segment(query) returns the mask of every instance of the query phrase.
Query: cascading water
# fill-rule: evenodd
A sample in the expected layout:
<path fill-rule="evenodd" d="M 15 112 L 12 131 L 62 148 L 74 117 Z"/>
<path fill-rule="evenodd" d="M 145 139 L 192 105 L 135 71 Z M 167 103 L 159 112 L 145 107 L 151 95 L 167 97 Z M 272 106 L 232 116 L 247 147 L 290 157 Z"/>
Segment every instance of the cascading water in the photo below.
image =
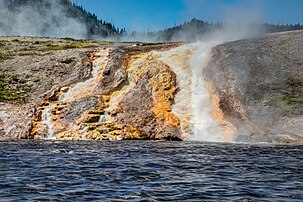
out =
<path fill-rule="evenodd" d="M 66 88 L 63 93 L 62 91 L 58 101 L 54 102 L 51 101 L 44 106 L 41 112 L 41 122 L 42 126 L 41 127 L 44 133 L 42 138 L 49 139 L 56 139 L 57 133 L 68 128 L 62 128 L 61 124 L 57 124 L 58 120 L 58 109 L 61 108 L 61 109 L 65 107 L 66 103 L 71 102 L 86 96 L 90 96 L 93 92 L 94 89 L 98 82 L 100 76 L 100 72 L 105 66 L 107 64 L 109 51 L 106 49 L 98 51 L 94 56 L 98 58 L 93 62 L 93 66 L 91 74 L 91 78 L 85 81 L 79 82 Z M 63 126 L 66 127 L 74 126 L 71 124 L 70 126 Z"/>
<path fill-rule="evenodd" d="M 52 107 L 54 107 L 54 104 L 51 104 L 45 108 L 42 112 L 41 117 L 41 121 L 43 125 L 46 130 L 46 134 L 45 139 L 56 139 L 55 134 L 53 128 L 52 114 L 51 113 Z"/>
<path fill-rule="evenodd" d="M 223 129 L 219 125 L 214 116 L 214 107 L 211 100 L 211 95 L 206 82 L 203 78 L 202 71 L 207 64 L 212 47 L 217 43 L 211 42 L 206 43 L 198 42 L 195 46 L 199 48 L 195 52 L 192 57 L 192 83 L 191 87 L 192 111 L 192 132 L 193 134 L 191 138 L 192 140 L 205 141 L 224 141 Z"/>
<path fill-rule="evenodd" d="M 95 89 L 103 78 L 103 71 L 108 63 L 109 59 L 109 49 L 104 49 L 94 53 L 95 59 L 93 65 L 92 74 L 91 78 L 85 81 L 81 81 L 70 86 L 61 88 L 58 94 L 58 101 L 50 101 L 43 107 L 41 121 L 42 125 L 41 130 L 37 127 L 36 131 L 45 131 L 46 135 L 40 135 L 47 138 L 86 139 L 88 134 L 92 136 L 98 134 L 88 130 L 90 123 L 94 127 L 100 127 L 100 131 L 112 130 L 115 125 L 115 120 L 112 115 L 122 110 L 120 102 L 123 102 L 123 98 L 137 86 L 137 81 L 147 68 L 153 68 L 148 65 L 161 61 L 171 68 L 177 77 L 178 89 L 174 96 L 174 101 L 170 112 L 177 118 L 168 120 L 178 120 L 172 123 L 180 123 L 180 127 L 182 134 L 182 138 L 199 141 L 222 141 L 231 140 L 225 138 L 226 126 L 222 116 L 218 116 L 218 106 L 214 101 L 216 97 L 212 94 L 208 84 L 203 77 L 203 68 L 207 65 L 211 50 L 218 43 L 212 42 L 197 42 L 170 49 L 166 51 L 153 51 L 146 53 L 137 55 L 129 60 L 127 68 L 128 79 L 128 83 L 120 89 L 113 92 L 109 97 L 104 95 L 99 109 L 90 111 L 95 104 L 96 94 Z M 163 78 L 163 83 L 170 75 L 166 71 L 167 75 L 156 75 Z M 108 138 L 112 138 L 113 131 Z M 117 127 L 120 131 L 122 126 Z M 174 116 L 168 116 L 166 118 L 170 118 Z"/>
<path fill-rule="evenodd" d="M 92 94 L 93 90 L 96 85 L 100 70 L 104 67 L 108 59 L 108 54 L 109 54 L 107 50 L 103 50 L 105 51 L 100 51 L 95 55 L 100 57 L 94 61 L 93 68 L 91 74 L 91 78 L 85 81 L 77 83 L 69 88 L 67 92 L 62 94 L 62 95 L 59 100 L 60 101 L 69 101 L 87 95 Z"/>
<path fill-rule="evenodd" d="M 221 141 L 226 141 L 224 137 L 224 128 L 220 126 L 219 120 L 216 120 L 215 115 L 215 111 L 211 93 L 207 86 L 207 82 L 203 79 L 202 70 L 207 65 L 212 47 L 219 43 L 215 42 L 198 42 L 192 44 L 186 45 L 163 52 L 158 53 L 159 59 L 163 61 L 171 67 L 177 75 L 178 85 L 179 83 L 179 89 L 175 97 L 173 108 L 172 112 L 179 117 L 182 131 L 189 135 L 189 140 L 202 141 L 212 141 L 216 142 Z"/>

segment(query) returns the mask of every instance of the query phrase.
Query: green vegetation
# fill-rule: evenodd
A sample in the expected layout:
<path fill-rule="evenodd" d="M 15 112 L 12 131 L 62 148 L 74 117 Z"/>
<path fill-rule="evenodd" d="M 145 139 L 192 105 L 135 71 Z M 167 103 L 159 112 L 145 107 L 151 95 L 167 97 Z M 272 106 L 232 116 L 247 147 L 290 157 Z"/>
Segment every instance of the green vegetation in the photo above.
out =
<path fill-rule="evenodd" d="M 0 101 L 5 101 L 3 100 L 9 101 L 18 100 L 20 101 L 25 99 L 26 95 L 24 92 L 20 92 L 19 90 L 13 89 L 4 89 L 0 90 Z"/>
<path fill-rule="evenodd" d="M 1 62 L 10 58 L 9 56 L 5 55 L 0 53 L 0 62 Z"/>
<path fill-rule="evenodd" d="M 28 47 L 20 49 L 20 51 L 32 51 L 37 50 L 35 46 L 28 46 Z"/>
<path fill-rule="evenodd" d="M 279 96 L 274 97 L 269 99 L 266 104 L 275 108 L 278 109 L 283 116 L 293 116 L 302 115 L 303 113 L 303 82 L 300 78 L 294 77 L 288 77 L 287 79 L 283 80 L 279 83 L 276 85 L 279 86 Z"/>
<path fill-rule="evenodd" d="M 302 102 L 303 104 L 303 98 L 297 98 L 291 97 L 284 100 L 289 104 L 295 103 L 299 103 Z"/>
<path fill-rule="evenodd" d="M 73 38 L 67 37 L 63 38 L 61 38 L 67 41 L 78 41 L 78 40 Z"/>
<path fill-rule="evenodd" d="M 13 39 L 15 40 L 12 40 L 12 42 L 19 42 L 21 41 L 17 39 Z"/>
<path fill-rule="evenodd" d="M 113 37 L 117 36 L 118 37 L 123 35 L 126 29 L 120 29 L 116 28 L 113 24 L 100 19 L 94 14 L 87 11 L 81 6 L 68 0 L 61 0 L 57 2 L 63 6 L 64 13 L 61 12 L 63 8 L 55 8 L 55 13 L 57 13 L 56 18 L 60 19 L 66 16 L 79 22 L 87 27 L 87 30 L 85 34 L 85 38 L 92 38 L 95 36 L 102 38 L 103 37 Z M 34 12 L 33 16 L 46 18 L 52 22 L 52 20 L 49 16 L 45 16 L 42 14 L 49 12 L 49 5 L 50 0 L 6 0 L 4 1 L 8 6 L 9 10 L 8 12 L 10 17 L 17 16 L 24 6 L 30 10 Z M 66 40 L 72 41 L 72 38 L 67 38 Z M 36 11 L 40 12 L 36 14 Z M 9 32 L 12 30 L 6 30 Z"/>
<path fill-rule="evenodd" d="M 82 43 L 84 44 L 78 43 L 71 43 L 73 44 L 57 45 L 51 44 L 47 44 L 49 50 L 59 50 L 74 49 L 85 48 L 89 48 L 96 47 L 96 44 L 92 44 Z"/>
<path fill-rule="evenodd" d="M 23 101 L 25 100 L 27 96 L 27 92 L 32 91 L 31 86 L 27 85 L 26 83 L 27 81 L 21 78 L 17 75 L 5 75 L 2 73 L 0 73 L 0 101 Z"/>
<path fill-rule="evenodd" d="M 19 80 L 17 75 L 11 75 L 11 79 L 16 82 L 18 82 L 18 80 Z"/>

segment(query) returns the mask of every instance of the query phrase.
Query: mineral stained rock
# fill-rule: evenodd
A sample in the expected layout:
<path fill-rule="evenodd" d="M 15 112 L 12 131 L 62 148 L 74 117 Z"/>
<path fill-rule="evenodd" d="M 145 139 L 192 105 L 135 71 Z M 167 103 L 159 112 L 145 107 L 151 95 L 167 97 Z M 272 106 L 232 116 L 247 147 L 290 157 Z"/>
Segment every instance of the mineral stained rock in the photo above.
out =
<path fill-rule="evenodd" d="M 64 140 L 83 140 L 81 139 L 104 140 L 139 139 L 154 139 L 181 140 L 181 133 L 179 119 L 171 111 L 175 91 L 178 87 L 175 73 L 172 70 L 168 65 L 158 60 L 154 56 L 150 51 L 151 49 L 161 51 L 177 46 L 177 42 L 168 44 L 153 44 L 142 46 L 137 46 L 122 44 L 109 48 L 97 49 L 88 53 L 88 61 L 90 61 L 91 73 L 89 78 L 67 84 L 63 84 L 54 90 L 44 99 L 40 105 L 35 108 L 35 115 L 31 122 L 28 137 L 37 139 L 44 138 L 54 138 Z"/>
<path fill-rule="evenodd" d="M 143 43 L 122 43 L 25 37 L 0 37 L 0 71 L 0 139 L 35 138 L 53 138 L 61 140 L 95 140 L 152 139 L 179 140 L 191 138 L 193 134 L 202 136 L 197 140 L 248 142 L 303 143 L 303 70 L 303 31 L 295 31 L 268 35 L 258 38 L 242 40 L 215 45 L 206 41 L 194 44 L 166 43 L 147 44 Z"/>
<path fill-rule="evenodd" d="M 179 120 L 171 111 L 171 107 L 177 86 L 176 76 L 169 66 L 158 60 L 154 57 L 151 51 L 163 51 L 181 45 L 177 43 L 146 44 L 120 43 L 111 44 L 104 42 L 76 41 L 81 44 L 70 50 L 69 40 L 51 39 L 45 39 L 25 37 L 20 39 L 8 38 L 5 46 L 12 48 L 21 44 L 26 47 L 32 44 L 37 44 L 25 58 L 19 52 L 10 59 L 3 61 L 1 65 L 1 72 L 6 75 L 20 74 L 24 71 L 37 72 L 38 84 L 33 86 L 24 99 L 20 100 L 3 100 L 3 111 L 1 119 L 1 135 L 3 139 L 8 138 L 53 138 L 61 140 L 81 140 L 85 139 L 100 140 L 145 139 L 156 139 L 181 140 L 181 134 Z M 29 60 L 25 70 L 9 68 L 21 59 Z M 55 69 L 51 70 L 56 64 L 60 66 L 62 73 L 58 73 Z M 30 64 L 35 56 L 36 65 Z M 14 46 L 9 46 L 10 40 L 15 42 Z M 91 44 L 93 48 L 87 48 L 87 44 Z M 18 115 L 13 111 L 14 107 L 18 111 Z M 16 50 L 22 52 L 24 48 Z M 35 55 L 44 53 L 40 57 Z M 55 46 L 61 48 L 51 49 Z M 40 67 L 39 64 L 46 64 Z M 43 71 L 49 68 L 47 72 Z M 49 82 L 48 86 L 44 85 Z"/>

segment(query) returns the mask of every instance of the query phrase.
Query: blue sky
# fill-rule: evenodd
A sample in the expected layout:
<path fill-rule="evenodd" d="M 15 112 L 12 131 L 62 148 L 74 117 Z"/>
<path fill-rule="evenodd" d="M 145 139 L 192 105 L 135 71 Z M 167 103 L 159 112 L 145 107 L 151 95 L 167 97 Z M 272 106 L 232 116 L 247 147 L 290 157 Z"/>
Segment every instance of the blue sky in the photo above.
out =
<path fill-rule="evenodd" d="M 182 23 L 194 17 L 211 22 L 224 22 L 229 21 L 252 22 L 265 22 L 282 24 L 289 23 L 303 23 L 303 0 L 71 0 L 81 5 L 87 10 L 95 14 L 100 18 L 113 23 L 117 27 L 121 28 L 125 27 L 129 31 L 137 30 L 138 31 L 152 31 L 174 26 Z"/>

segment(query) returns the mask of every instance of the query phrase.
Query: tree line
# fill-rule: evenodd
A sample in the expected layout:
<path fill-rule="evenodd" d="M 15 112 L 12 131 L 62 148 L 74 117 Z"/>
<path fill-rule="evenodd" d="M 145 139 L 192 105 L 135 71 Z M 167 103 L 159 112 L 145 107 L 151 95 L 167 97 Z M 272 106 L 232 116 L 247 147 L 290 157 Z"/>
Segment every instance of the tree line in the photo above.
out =
<path fill-rule="evenodd" d="M 85 25 L 87 29 L 87 38 L 91 39 L 94 38 L 109 38 L 118 40 L 122 40 L 126 37 L 135 39 L 136 37 L 149 38 L 158 41 L 170 41 L 179 40 L 188 41 L 200 39 L 215 32 L 223 32 L 227 25 L 224 23 L 211 23 L 194 18 L 191 20 L 182 24 L 162 30 L 149 32 L 145 33 L 135 32 L 128 33 L 125 28 L 119 29 L 113 24 L 98 18 L 96 14 L 90 12 L 83 8 L 83 6 L 73 3 L 69 0 L 51 0 L 53 2 L 57 2 L 65 8 L 64 15 L 76 19 Z M 294 24 L 277 25 L 273 24 L 265 23 L 263 24 L 252 24 L 246 25 L 248 31 L 260 30 L 261 33 L 270 33 L 294 30 L 303 30 L 303 25 L 298 23 Z M 48 6 L 50 0 L 4 0 L 6 3 L 12 10 L 24 5 L 35 7 Z M 234 25 L 235 30 L 236 28 L 243 25 Z"/>

